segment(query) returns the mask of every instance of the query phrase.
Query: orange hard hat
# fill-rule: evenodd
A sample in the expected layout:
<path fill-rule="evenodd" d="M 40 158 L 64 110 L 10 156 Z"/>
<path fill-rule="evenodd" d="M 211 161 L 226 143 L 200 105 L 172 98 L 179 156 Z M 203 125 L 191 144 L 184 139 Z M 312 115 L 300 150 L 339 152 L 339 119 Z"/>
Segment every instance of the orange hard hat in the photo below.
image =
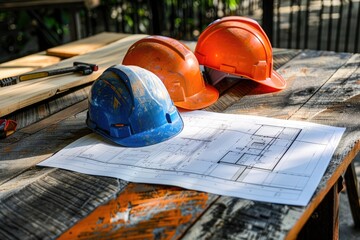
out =
<path fill-rule="evenodd" d="M 254 20 L 249 18 L 236 16 L 232 16 L 219 19 L 210 24 L 200 35 L 196 46 L 195 53 L 200 65 L 214 69 L 219 71 L 238 76 L 245 77 L 267 86 L 277 89 L 284 89 L 286 85 L 285 81 L 273 68 L 272 46 L 267 36 L 258 23 Z"/>
<path fill-rule="evenodd" d="M 208 106 L 217 101 L 219 94 L 217 89 L 205 82 L 201 73 L 198 61 L 193 53 L 188 47 L 177 40 L 168 37 L 160 36 L 149 36 L 134 43 L 128 50 L 122 62 L 125 65 L 135 65 L 146 69 L 152 72 L 160 78 L 163 82 L 168 91 L 171 98 L 176 106 L 189 110 L 200 109 Z"/>

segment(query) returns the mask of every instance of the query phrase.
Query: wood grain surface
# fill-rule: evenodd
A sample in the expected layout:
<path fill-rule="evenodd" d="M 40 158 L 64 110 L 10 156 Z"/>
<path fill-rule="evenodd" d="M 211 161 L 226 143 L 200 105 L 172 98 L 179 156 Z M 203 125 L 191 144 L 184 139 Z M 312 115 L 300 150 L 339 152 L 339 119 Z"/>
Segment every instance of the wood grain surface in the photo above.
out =
<path fill-rule="evenodd" d="M 21 82 L 15 85 L 0 88 L 0 117 L 8 114 L 25 107 L 38 102 L 49 98 L 57 94 L 87 83 L 93 82 L 104 70 L 113 65 L 121 63 L 123 58 L 126 53 L 130 45 L 147 35 L 134 35 L 117 41 L 104 47 L 88 53 L 75 57 L 67 59 L 49 67 L 42 68 L 42 71 L 59 68 L 68 67 L 72 66 L 74 61 L 93 63 L 99 65 L 99 70 L 90 75 L 83 76 L 79 74 L 67 74 Z"/>
<path fill-rule="evenodd" d="M 59 46 L 54 47 L 46 50 L 47 55 L 60 57 L 63 58 L 67 58 L 76 56 L 81 55 L 110 44 L 111 43 L 121 39 L 129 36 L 129 34 L 119 33 L 106 32 L 102 32 L 93 36 L 73 42 Z"/>
<path fill-rule="evenodd" d="M 359 93 L 359 55 L 311 51 L 302 51 L 275 49 L 274 54 L 275 65 L 288 83 L 287 88 L 280 92 L 268 92 L 254 82 L 227 79 L 216 86 L 221 93 L 219 100 L 205 110 L 220 112 L 248 114 L 306 121 L 347 127 L 346 132 L 308 207 L 300 207 L 258 202 L 242 199 L 222 196 L 167 186 L 128 183 L 119 179 L 87 175 L 58 169 L 34 167 L 35 164 L 45 159 L 68 144 L 90 132 L 85 126 L 86 110 L 86 100 L 73 104 L 64 110 L 39 122 L 23 128 L 10 137 L 0 152 L 0 239 L 53 239 L 60 236 L 64 239 L 111 239 L 115 237 L 173 239 L 179 238 L 192 239 L 294 239 L 331 187 L 345 171 L 347 166 L 359 150 L 359 139 L 358 122 L 360 118 Z M 97 55 L 102 63 L 111 50 L 110 48 L 103 53 Z M 125 38 L 119 47 L 127 45 L 135 40 Z M 314 232 L 315 238 L 322 233 Z M 59 98 L 66 98 L 65 94 Z"/>
<path fill-rule="evenodd" d="M 88 216 L 60 236 L 57 240 L 76 239 L 93 239 L 97 238 L 118 239 L 170 239 L 177 238 L 183 234 L 209 206 L 217 197 L 216 195 L 181 189 L 177 187 L 153 185 L 129 183 L 119 195 L 105 204 L 97 208 Z"/>
<path fill-rule="evenodd" d="M 346 126 L 347 130 L 328 168 L 328 170 L 320 183 L 316 194 L 309 205 L 301 211 L 302 217 L 291 224 L 290 222 L 280 224 L 279 226 L 286 226 L 288 223 L 291 227 L 287 236 L 290 240 L 296 236 L 329 190 L 336 182 L 339 177 L 345 172 L 346 168 L 359 150 L 359 142 L 358 121 L 354 119 L 360 119 L 360 109 L 359 104 L 355 99 L 359 98 L 360 89 L 359 80 L 359 55 L 345 54 L 338 54 L 331 52 L 304 51 L 279 69 L 279 73 L 287 80 L 288 85 L 286 89 L 280 92 L 274 93 L 265 93 L 260 89 L 256 87 L 239 101 L 233 102 L 235 103 L 223 111 L 229 113 L 247 114 L 280 118 L 296 120 L 310 121 L 318 123 L 342 127 Z M 221 234 L 225 234 L 224 229 L 220 227 L 214 231 L 214 237 L 221 237 Z M 197 222 L 194 228 L 198 230 L 200 222 Z M 192 239 L 201 235 L 191 235 Z M 217 202 L 221 202 L 224 197 L 221 197 Z M 271 209 L 271 204 L 269 204 L 268 209 Z M 274 238 L 278 238 L 275 234 Z"/>
<path fill-rule="evenodd" d="M 10 61 L 0 64 L 0 79 L 19 75 L 39 69 L 48 66 L 58 63 L 62 60 L 61 58 L 54 56 L 49 56 L 44 52 L 34 54 L 30 55 Z"/>

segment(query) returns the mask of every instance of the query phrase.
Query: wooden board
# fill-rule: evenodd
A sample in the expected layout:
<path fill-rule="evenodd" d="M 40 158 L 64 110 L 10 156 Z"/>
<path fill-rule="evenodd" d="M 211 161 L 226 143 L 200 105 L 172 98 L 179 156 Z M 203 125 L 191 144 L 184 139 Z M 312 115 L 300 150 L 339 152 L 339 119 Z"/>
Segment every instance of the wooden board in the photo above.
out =
<path fill-rule="evenodd" d="M 162 239 L 174 239 L 181 235 L 193 224 L 203 211 L 209 207 L 213 201 L 217 199 L 216 195 L 182 189 L 177 187 L 129 183 L 117 197 L 112 199 L 107 203 L 95 209 L 91 214 L 60 236 L 57 240 L 76 239 L 94 239 L 98 238 L 115 239 L 151 239 L 155 238 Z"/>
<path fill-rule="evenodd" d="M 111 43 L 126 37 L 130 35 L 128 34 L 104 32 L 85 39 L 58 46 L 39 53 L 33 54 L 20 58 L 0 64 L 0 78 L 3 78 L 20 75 L 29 72 L 52 65 L 59 63 L 63 58 L 67 58 L 83 54 L 89 52 L 107 45 Z"/>
<path fill-rule="evenodd" d="M 15 85 L 0 88 L 0 117 L 4 116 L 19 109 L 49 98 L 50 97 L 74 87 L 92 82 L 105 70 L 109 67 L 116 64 L 120 64 L 129 47 L 135 42 L 147 35 L 138 35 L 130 36 L 117 41 L 104 47 L 83 55 L 64 60 L 57 64 L 41 69 L 43 70 L 67 67 L 72 66 L 74 61 L 87 62 L 97 64 L 99 65 L 99 70 L 90 75 L 82 76 L 78 74 L 67 74 L 21 82 Z"/>
<path fill-rule="evenodd" d="M 54 239 L 68 228 L 69 224 L 73 223 L 86 216 L 98 206 L 107 202 L 126 186 L 126 182 L 113 178 L 90 176 L 57 169 L 45 169 L 35 168 L 22 175 L 25 179 L 14 182 L 12 187 L 19 192 L 8 194 L 0 194 L 2 201 L 0 215 L 0 235 L 1 239 Z M 20 181 L 23 185 L 17 185 Z M 17 212 L 16 216 L 11 213 Z"/>
<path fill-rule="evenodd" d="M 0 79 L 4 78 L 9 77 L 20 75 L 24 73 L 32 71 L 48 66 L 61 62 L 61 58 L 54 56 L 49 56 L 44 53 L 46 52 L 41 52 L 34 54 L 30 55 L 0 64 Z"/>
<path fill-rule="evenodd" d="M 360 147 L 357 125 L 350 122 L 358 123 L 360 117 L 359 102 L 355 99 L 359 99 L 359 64 L 359 55 L 343 54 L 325 52 L 305 51 L 278 70 L 285 77 L 289 85 L 284 91 L 276 93 L 261 93 L 260 89 L 255 86 L 251 92 L 224 110 L 225 112 L 266 116 L 289 119 L 311 121 L 323 124 L 328 124 L 339 126 L 348 121 L 347 126 L 355 125 L 348 129 L 335 153 L 331 162 L 314 195 L 310 204 L 306 207 L 291 207 L 265 203 L 261 204 L 251 201 L 244 205 L 245 200 L 221 197 L 204 216 L 189 229 L 186 239 L 197 239 L 205 236 L 214 239 L 220 239 L 224 236 L 236 239 L 242 237 L 246 238 L 295 239 L 308 219 L 332 186 L 345 171 L 346 167 L 359 151 Z M 216 221 L 220 224 L 215 224 L 210 233 L 207 227 L 209 222 Z M 329 100 L 334 101 L 335 98 L 339 103 L 338 107 L 331 104 Z M 312 234 L 317 239 L 321 238 L 321 232 Z M 218 216 L 219 208 L 222 209 L 223 215 Z M 254 230 L 250 228 L 255 225 L 258 229 Z M 319 67 L 319 63 L 328 67 Z M 271 229 L 279 229 L 275 231 L 268 231 Z M 344 112 L 344 105 L 348 108 Z M 236 216 L 243 216 L 243 218 L 236 218 Z M 229 227 L 224 227 L 225 222 Z M 264 221 L 259 219 L 269 219 Z"/>
<path fill-rule="evenodd" d="M 155 229 L 150 237 L 157 238 L 168 237 L 190 239 L 272 239 L 295 238 L 297 234 L 321 199 L 336 177 L 343 172 L 346 165 L 359 150 L 358 118 L 360 120 L 358 86 L 349 87 L 358 84 L 359 68 L 357 56 L 320 52 L 304 51 L 278 70 L 289 83 L 287 89 L 281 92 L 273 93 L 260 92 L 257 84 L 247 81 L 222 83 L 218 87 L 222 94 L 220 100 L 206 110 L 222 112 L 240 112 L 249 114 L 306 120 L 336 125 L 336 122 L 347 123 L 346 139 L 342 141 L 309 206 L 305 207 L 296 207 L 278 204 L 264 203 L 229 197 L 220 197 L 210 194 L 159 185 L 155 186 L 139 184 L 134 185 L 118 179 L 92 176 L 58 169 L 33 167 L 29 167 L 59 150 L 65 145 L 88 133 L 85 123 L 86 114 L 83 104 L 75 105 L 57 115 L 52 119 L 44 120 L 44 124 L 35 124 L 24 130 L 20 139 L 6 146 L 5 151 L 0 153 L 1 176 L 7 174 L 0 185 L 0 199 L 2 203 L 0 214 L 0 238 L 22 238 L 30 236 L 34 238 L 55 238 L 65 232 L 75 238 L 97 237 L 103 239 L 109 239 L 127 232 L 128 236 L 149 237 L 149 229 Z M 326 68 L 318 67 L 317 61 L 327 62 Z M 90 216 L 87 220 L 80 221 L 74 228 L 68 229 L 85 216 Z M 338 104 L 330 104 L 327 99 L 337 99 Z M 310 110 L 310 114 L 302 114 L 302 108 Z M 106 225 L 111 216 L 114 221 Z M 349 73 L 341 72 L 348 68 Z M 19 137 L 19 131 L 13 137 Z M 106 210 L 112 210 L 109 216 Z M 184 204 L 180 203 L 183 196 Z M 89 214 L 95 210 L 96 214 Z M 157 228 L 158 224 L 164 227 Z M 160 203 L 158 208 L 156 200 Z M 149 210 L 154 210 L 150 215 Z M 344 162 L 343 167 L 339 167 Z"/>
<path fill-rule="evenodd" d="M 121 39 L 129 36 L 131 34 L 116 33 L 108 32 L 104 32 L 93 36 L 56 47 L 51 48 L 46 50 L 47 55 L 57 56 L 63 58 L 67 58 L 76 56 L 84 54 L 107 45 L 111 43 Z"/>
<path fill-rule="evenodd" d="M 130 231 L 128 236 L 139 236 L 137 231 L 133 231 L 119 219 L 106 225 L 110 218 L 106 211 L 112 209 L 111 216 L 119 216 L 130 207 L 134 206 L 134 213 L 130 209 L 129 214 L 131 223 L 138 227 L 143 226 L 144 230 L 149 229 L 149 222 L 153 228 L 163 218 L 172 220 L 167 224 L 163 222 L 163 228 L 157 228 L 159 236 L 172 236 L 177 237 L 182 234 L 211 206 L 219 196 L 196 191 L 184 191 L 179 188 L 164 186 L 150 186 L 127 187 L 127 182 L 118 179 L 90 176 L 63 170 L 31 167 L 36 163 L 46 159 L 50 154 L 59 150 L 67 144 L 89 132 L 85 124 L 86 112 L 83 111 L 86 103 L 81 102 L 59 113 L 23 129 L 17 132 L 8 139 L 10 143 L 5 146 L 5 152 L 0 153 L 1 169 L 7 169 L 6 173 L 1 171 L 0 198 L 3 202 L 2 209 L 4 213 L 0 218 L 0 236 L 10 236 L 5 234 L 8 230 L 11 237 L 20 237 L 30 233 L 25 229 L 38 228 L 45 213 L 55 212 L 59 214 L 48 214 L 48 224 L 42 226 L 41 230 L 31 233 L 34 237 L 39 238 L 49 237 L 54 238 L 90 213 L 98 206 L 104 206 L 95 210 L 90 219 L 98 217 L 99 221 L 84 220 L 97 231 L 92 232 L 84 228 L 80 236 L 86 237 L 96 233 L 106 239 L 107 232 L 102 229 L 108 227 L 111 234 L 115 235 Z M 236 82 L 225 82 L 217 87 L 224 93 L 222 100 L 217 102 L 215 108 L 220 112 L 227 108 L 230 102 L 238 101 L 246 93 L 251 90 L 251 86 L 231 88 Z M 121 200 L 123 196 L 131 197 L 131 204 L 119 209 L 114 204 Z M 162 203 L 161 207 L 154 208 L 152 217 L 146 210 L 148 206 L 152 206 L 158 202 Z M 11 226 L 21 225 L 30 226 L 17 231 L 11 231 Z M 220 203 L 214 211 L 223 214 L 224 206 Z M 77 234 L 79 228 L 75 227 L 67 232 L 73 236 Z M 20 215 L 24 217 L 20 223 L 16 218 Z M 84 196 L 83 188 L 88 190 L 88 195 Z M 180 223 L 182 230 L 174 231 Z M 32 216 L 34 211 L 40 211 L 38 215 Z M 31 195 L 32 192 L 34 197 L 30 198 L 21 197 Z M 10 207 L 15 205 L 19 207 L 15 209 Z M 290 59 L 294 52 L 289 52 Z M 136 216 L 145 218 L 137 220 Z M 145 216 L 151 217 L 147 222 Z M 70 183 L 71 187 L 63 183 Z M 275 207 L 274 214 L 278 211 Z"/>
<path fill-rule="evenodd" d="M 34 104 L 30 106 L 14 112 L 5 116 L 6 119 L 11 119 L 17 121 L 17 131 L 23 128 L 41 120 L 46 118 L 51 117 L 58 112 L 79 102 L 87 98 L 92 84 L 87 84 L 89 85 L 77 87 L 48 99 L 47 101 L 42 101 L 38 103 Z M 2 141 L 3 144 L 12 142 L 17 140 L 10 136 Z"/>
<path fill-rule="evenodd" d="M 19 130 L 8 138 L 5 138 L 6 142 L 2 141 L 0 156 L 0 184 L 4 183 L 8 180 L 30 167 L 45 159 L 53 154 L 53 150 L 57 151 L 64 147 L 73 141 L 73 137 L 77 138 L 90 133 L 91 131 L 86 127 L 85 120 L 85 113 L 82 114 L 81 117 L 73 118 L 65 123 L 60 123 L 65 119 L 87 109 L 88 104 L 86 100 L 84 100 L 60 112 L 29 126 Z M 55 143 L 59 148 L 53 149 Z"/>
<path fill-rule="evenodd" d="M 123 224 L 122 213 L 130 207 L 129 216 L 135 227 L 143 225 L 143 230 L 150 229 L 148 223 L 152 223 L 152 228 L 162 220 L 162 227 L 158 227 L 158 234 L 164 236 L 176 236 L 187 229 L 218 196 L 195 191 L 184 191 L 180 188 L 175 187 L 131 184 L 127 188 L 128 182 L 118 179 L 103 177 L 92 176 L 64 170 L 49 168 L 31 167 L 36 163 L 46 159 L 51 153 L 59 150 L 74 139 L 86 135 L 91 131 L 85 125 L 86 112 L 82 111 L 84 106 L 82 102 L 39 122 L 34 124 L 15 133 L 14 138 L 21 134 L 22 138 L 15 142 L 6 146 L 5 152 L 0 152 L 1 169 L 5 169 L 5 164 L 8 171 L 1 172 L 0 197 L 2 202 L 0 217 L 0 238 L 24 238 L 24 236 L 32 236 L 36 238 L 55 238 L 65 231 L 72 225 L 94 211 L 97 206 L 104 206 L 94 212 L 92 224 L 97 231 L 93 233 L 116 236 L 121 235 L 119 231 L 128 236 L 138 236 L 139 232 L 134 228 L 132 232 L 130 226 L 124 226 L 119 230 L 119 224 Z M 18 231 L 12 231 L 13 226 L 25 226 Z M 82 233 L 85 239 L 91 236 L 92 232 Z M 119 206 L 118 202 L 127 199 L 124 205 Z M 181 225 L 181 231 L 173 227 Z M 67 234 L 74 236 L 75 232 L 71 231 Z M 31 232 L 31 228 L 38 228 L 42 228 Z M 148 236 L 152 232 L 143 232 Z M 148 222 L 145 216 L 151 217 Z M 106 227 L 110 231 L 103 231 Z M 18 216 L 23 220 L 17 220 Z M 48 218 L 44 224 L 46 216 Z M 27 157 L 19 158 L 26 155 Z M 110 214 L 107 210 L 111 210 Z"/>
<path fill-rule="evenodd" d="M 329 78 L 322 88 L 307 101 L 291 118 L 295 120 L 305 120 L 318 123 L 341 127 L 346 126 L 346 130 L 338 147 L 335 152 L 332 160 L 328 167 L 333 174 L 329 174 L 327 179 L 323 178 L 318 187 L 317 192 L 321 189 L 329 190 L 344 173 L 348 169 L 344 166 L 348 166 L 360 150 L 360 137 L 358 133 L 359 126 L 358 121 L 360 118 L 360 77 L 360 54 L 356 54 L 347 59 L 344 65 Z M 308 211 L 314 209 L 324 197 L 324 192 L 320 192 L 313 200 L 308 207 Z M 289 237 L 295 236 L 296 230 L 302 227 L 302 222 L 297 222 L 293 229 L 289 233 Z"/>

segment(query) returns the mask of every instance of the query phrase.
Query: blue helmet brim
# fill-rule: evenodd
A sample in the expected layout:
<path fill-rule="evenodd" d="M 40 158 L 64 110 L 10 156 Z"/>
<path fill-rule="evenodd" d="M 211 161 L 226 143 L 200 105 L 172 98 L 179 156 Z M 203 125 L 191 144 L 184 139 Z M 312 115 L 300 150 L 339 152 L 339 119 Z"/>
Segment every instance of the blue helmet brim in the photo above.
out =
<path fill-rule="evenodd" d="M 131 135 L 125 138 L 118 138 L 110 136 L 104 132 L 97 128 L 93 128 L 92 125 L 87 122 L 88 127 L 97 133 L 109 140 L 121 146 L 128 147 L 142 147 L 151 145 L 165 141 L 179 134 L 182 130 L 184 125 L 181 117 L 179 113 L 179 117 L 171 123 L 163 125 L 157 128 Z"/>

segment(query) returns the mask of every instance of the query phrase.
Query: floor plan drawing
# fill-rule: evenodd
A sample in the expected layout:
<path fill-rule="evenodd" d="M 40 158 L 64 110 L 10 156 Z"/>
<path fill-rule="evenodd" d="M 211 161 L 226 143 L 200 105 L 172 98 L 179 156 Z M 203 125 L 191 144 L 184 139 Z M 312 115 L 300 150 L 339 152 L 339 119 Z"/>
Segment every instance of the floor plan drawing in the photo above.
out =
<path fill-rule="evenodd" d="M 306 205 L 310 199 L 328 164 L 345 129 L 304 122 L 299 122 L 251 116 L 213 113 L 202 111 L 182 113 L 185 127 L 179 135 L 165 142 L 141 148 L 127 148 L 114 145 L 106 142 L 99 136 L 95 134 L 91 134 L 76 141 L 46 160 L 39 164 L 40 166 L 57 167 L 90 174 L 109 176 L 135 182 L 154 183 L 174 185 L 191 189 L 261 201 L 299 205 Z"/>

